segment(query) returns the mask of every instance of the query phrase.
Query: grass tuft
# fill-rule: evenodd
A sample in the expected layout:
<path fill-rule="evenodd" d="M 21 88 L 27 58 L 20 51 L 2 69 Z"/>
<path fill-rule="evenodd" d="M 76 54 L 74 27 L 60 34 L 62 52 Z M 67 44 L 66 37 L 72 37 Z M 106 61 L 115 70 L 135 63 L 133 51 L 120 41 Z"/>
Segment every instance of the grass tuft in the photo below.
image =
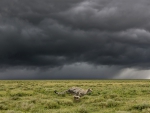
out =
<path fill-rule="evenodd" d="M 55 101 L 45 101 L 44 106 L 44 108 L 49 109 L 59 109 L 60 107 L 60 105 Z"/>
<path fill-rule="evenodd" d="M 8 106 L 3 104 L 0 104 L 0 110 L 8 110 Z"/>
<path fill-rule="evenodd" d="M 80 108 L 79 106 L 78 113 L 89 113 L 86 107 L 82 105 Z"/>
<path fill-rule="evenodd" d="M 130 109 L 131 110 L 136 110 L 143 111 L 141 110 L 146 109 L 150 108 L 150 104 L 144 103 L 140 104 L 133 105 Z"/>

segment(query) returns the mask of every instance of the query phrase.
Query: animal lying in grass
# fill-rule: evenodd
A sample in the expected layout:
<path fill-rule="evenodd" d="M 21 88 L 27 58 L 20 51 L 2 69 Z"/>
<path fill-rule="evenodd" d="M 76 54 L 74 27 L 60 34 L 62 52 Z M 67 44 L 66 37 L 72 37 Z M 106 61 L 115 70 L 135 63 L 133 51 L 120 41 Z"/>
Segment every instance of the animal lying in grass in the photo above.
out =
<path fill-rule="evenodd" d="M 54 92 L 59 95 L 63 95 L 64 94 L 69 93 L 73 95 L 74 95 L 74 99 L 81 99 L 79 98 L 91 92 L 93 91 L 90 89 L 88 89 L 86 90 L 79 87 L 72 87 L 67 90 L 62 92 L 58 92 L 55 90 Z"/>

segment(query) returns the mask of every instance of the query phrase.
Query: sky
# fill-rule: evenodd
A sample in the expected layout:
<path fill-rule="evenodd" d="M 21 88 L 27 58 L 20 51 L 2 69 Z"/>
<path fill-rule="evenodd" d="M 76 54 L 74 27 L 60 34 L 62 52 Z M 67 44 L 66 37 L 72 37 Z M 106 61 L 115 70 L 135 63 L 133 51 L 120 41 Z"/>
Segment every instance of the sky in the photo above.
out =
<path fill-rule="evenodd" d="M 149 79 L 150 77 L 150 4 L 150 0 L 0 0 L 0 79 Z"/>

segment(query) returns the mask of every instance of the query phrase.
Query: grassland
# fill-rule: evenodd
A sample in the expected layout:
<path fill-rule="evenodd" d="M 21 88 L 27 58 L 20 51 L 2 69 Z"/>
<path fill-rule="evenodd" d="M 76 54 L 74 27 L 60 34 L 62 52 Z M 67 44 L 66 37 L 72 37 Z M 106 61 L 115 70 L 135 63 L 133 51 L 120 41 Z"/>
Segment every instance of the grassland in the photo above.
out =
<path fill-rule="evenodd" d="M 16 81 L 18 80 L 10 81 L 2 81 L 1 79 L 0 84 L 0 113 L 150 113 L 150 81 L 148 80 L 59 80 L 37 81 L 27 81 Z M 54 90 L 63 91 L 71 87 L 76 86 L 81 87 L 85 89 L 90 87 L 93 91 L 93 92 L 83 97 L 82 96 L 80 101 L 75 101 L 73 100 L 73 96 L 68 94 L 63 95 L 59 95 L 59 96 L 54 93 Z"/>

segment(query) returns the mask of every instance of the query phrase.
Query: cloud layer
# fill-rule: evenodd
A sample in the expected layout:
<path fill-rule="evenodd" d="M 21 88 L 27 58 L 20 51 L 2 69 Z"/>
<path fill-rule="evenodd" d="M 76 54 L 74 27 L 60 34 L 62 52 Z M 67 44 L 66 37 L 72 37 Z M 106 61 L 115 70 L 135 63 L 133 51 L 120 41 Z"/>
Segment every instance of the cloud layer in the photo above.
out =
<path fill-rule="evenodd" d="M 10 0 L 12 1 L 1 0 L 0 3 L 0 64 L 1 68 L 6 67 L 15 67 L 36 68 L 51 67 L 49 68 L 59 67 L 67 65 L 71 65 L 77 63 L 86 63 L 90 65 L 94 65 L 101 66 L 99 65 L 112 66 L 120 66 L 125 68 L 129 67 L 140 68 L 150 68 L 150 6 L 150 1 L 146 0 L 112 0 L 114 1 L 106 0 L 71 0 L 67 1 L 55 0 L 32 0 L 32 2 L 29 0 Z"/>

